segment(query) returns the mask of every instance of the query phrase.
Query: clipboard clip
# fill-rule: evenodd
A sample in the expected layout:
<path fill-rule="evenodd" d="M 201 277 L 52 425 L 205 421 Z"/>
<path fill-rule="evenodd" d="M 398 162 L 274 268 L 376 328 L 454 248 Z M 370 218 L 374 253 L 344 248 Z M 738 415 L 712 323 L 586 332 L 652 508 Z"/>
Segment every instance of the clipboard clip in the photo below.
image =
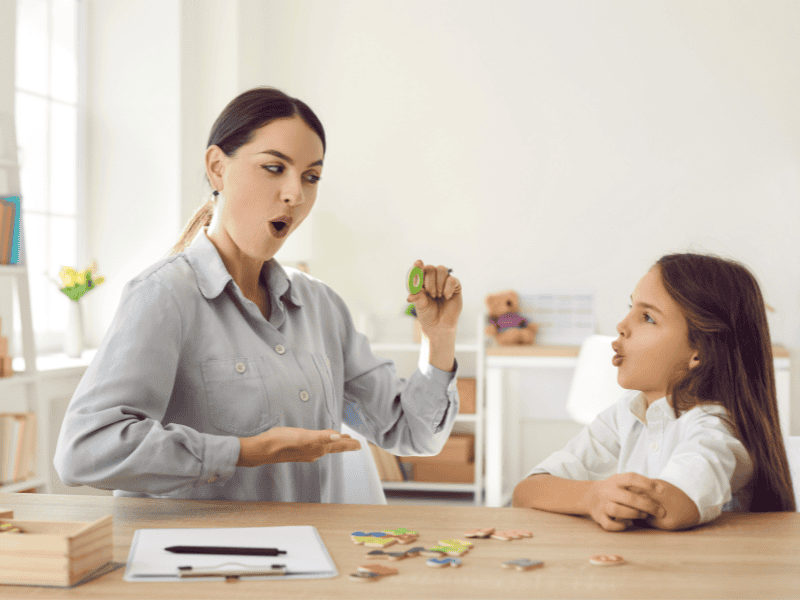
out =
<path fill-rule="evenodd" d="M 250 567 L 237 563 L 226 563 L 212 567 L 202 567 L 182 566 L 178 567 L 179 578 L 225 577 L 226 582 L 238 581 L 240 577 L 253 576 L 281 576 L 287 574 L 286 565 L 276 564 L 260 567 Z M 234 566 L 241 567 L 238 569 L 224 568 L 225 567 Z"/>

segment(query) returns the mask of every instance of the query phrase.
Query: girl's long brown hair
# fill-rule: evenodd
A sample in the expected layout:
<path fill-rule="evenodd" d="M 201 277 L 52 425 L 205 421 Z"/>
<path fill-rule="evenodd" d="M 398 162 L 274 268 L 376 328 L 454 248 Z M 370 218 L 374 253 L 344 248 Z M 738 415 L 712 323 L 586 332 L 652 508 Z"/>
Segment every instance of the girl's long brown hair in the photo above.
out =
<path fill-rule="evenodd" d="M 686 253 L 667 255 L 657 261 L 664 286 L 670 295 L 681 307 L 688 323 L 690 344 L 698 353 L 700 364 L 681 375 L 669 388 L 675 412 L 685 411 L 701 403 L 717 403 L 725 407 L 729 416 L 728 423 L 749 453 L 754 464 L 753 496 L 750 510 L 754 512 L 795 511 L 796 507 L 787 457 L 779 422 L 772 350 L 765 306 L 758 283 L 749 270 L 739 263 L 710 255 Z"/>

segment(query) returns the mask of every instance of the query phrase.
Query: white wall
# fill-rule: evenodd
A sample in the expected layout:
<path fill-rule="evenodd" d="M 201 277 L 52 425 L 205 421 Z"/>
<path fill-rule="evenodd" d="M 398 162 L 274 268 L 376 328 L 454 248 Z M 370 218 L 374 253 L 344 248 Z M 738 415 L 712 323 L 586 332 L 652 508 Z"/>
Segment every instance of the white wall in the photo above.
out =
<path fill-rule="evenodd" d="M 108 281 L 91 297 L 96 344 L 109 324 L 125 282 L 167 251 L 204 197 L 202 153 L 213 121 L 233 95 L 257 85 L 274 85 L 312 105 L 328 133 L 328 154 L 313 222 L 312 273 L 333 285 L 355 312 L 366 308 L 380 316 L 384 331 L 405 309 L 404 275 L 414 259 L 452 266 L 465 287 L 461 339 L 472 339 L 485 294 L 507 288 L 590 287 L 597 293 L 599 333 L 612 334 L 638 279 L 660 254 L 691 249 L 717 252 L 743 260 L 758 275 L 768 302 L 777 308 L 774 337 L 793 351 L 793 433 L 800 431 L 800 241 L 800 154 L 798 2 L 716 1 L 497 2 L 459 1 L 316 0 L 90 1 L 90 205 L 95 209 L 90 243 Z"/>
<path fill-rule="evenodd" d="M 87 180 L 88 256 L 85 261 L 98 260 L 99 274 L 107 278 L 105 283 L 86 297 L 87 325 L 87 344 L 97 346 L 109 326 L 125 283 L 164 254 L 174 243 L 180 227 L 180 81 L 180 4 L 178 0 L 88 0 Z"/>
<path fill-rule="evenodd" d="M 415 259 L 452 266 L 464 285 L 463 333 L 470 338 L 485 294 L 507 288 L 592 287 L 597 295 L 599 333 L 614 334 L 635 283 L 658 257 L 670 251 L 712 251 L 744 261 L 757 274 L 768 302 L 777 309 L 774 339 L 791 348 L 795 365 L 793 383 L 794 433 L 800 429 L 800 313 L 796 310 L 800 287 L 800 115 L 796 109 L 800 91 L 800 6 L 797 2 L 657 1 L 554 2 L 506 1 L 488 4 L 476 1 L 240 1 L 240 89 L 271 84 L 307 101 L 323 120 L 329 140 L 319 197 L 312 272 L 331 284 L 350 304 L 364 304 L 382 315 L 397 315 L 405 306 L 404 273 Z"/>

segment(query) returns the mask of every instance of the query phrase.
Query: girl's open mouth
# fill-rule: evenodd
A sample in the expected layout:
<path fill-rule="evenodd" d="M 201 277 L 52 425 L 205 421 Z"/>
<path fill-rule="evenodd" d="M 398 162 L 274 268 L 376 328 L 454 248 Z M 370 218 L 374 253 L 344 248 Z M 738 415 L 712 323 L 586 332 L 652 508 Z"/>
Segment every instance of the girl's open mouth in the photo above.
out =
<path fill-rule="evenodd" d="M 287 236 L 293 220 L 291 217 L 281 217 L 270 222 L 269 227 L 271 235 L 276 238 L 281 238 Z"/>
<path fill-rule="evenodd" d="M 624 357 L 618 354 L 615 354 L 612 360 L 612 364 L 616 367 L 619 367 L 622 363 Z"/>

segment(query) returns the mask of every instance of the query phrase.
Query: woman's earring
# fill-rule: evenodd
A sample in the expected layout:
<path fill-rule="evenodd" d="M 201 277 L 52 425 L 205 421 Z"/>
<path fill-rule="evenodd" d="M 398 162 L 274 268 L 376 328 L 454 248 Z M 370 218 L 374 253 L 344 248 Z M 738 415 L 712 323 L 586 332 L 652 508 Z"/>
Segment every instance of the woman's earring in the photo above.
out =
<path fill-rule="evenodd" d="M 210 223 L 208 227 L 207 234 L 216 234 L 220 232 L 222 214 L 225 202 L 225 198 L 222 193 L 215 191 L 214 194 L 216 198 L 214 212 Z"/>

